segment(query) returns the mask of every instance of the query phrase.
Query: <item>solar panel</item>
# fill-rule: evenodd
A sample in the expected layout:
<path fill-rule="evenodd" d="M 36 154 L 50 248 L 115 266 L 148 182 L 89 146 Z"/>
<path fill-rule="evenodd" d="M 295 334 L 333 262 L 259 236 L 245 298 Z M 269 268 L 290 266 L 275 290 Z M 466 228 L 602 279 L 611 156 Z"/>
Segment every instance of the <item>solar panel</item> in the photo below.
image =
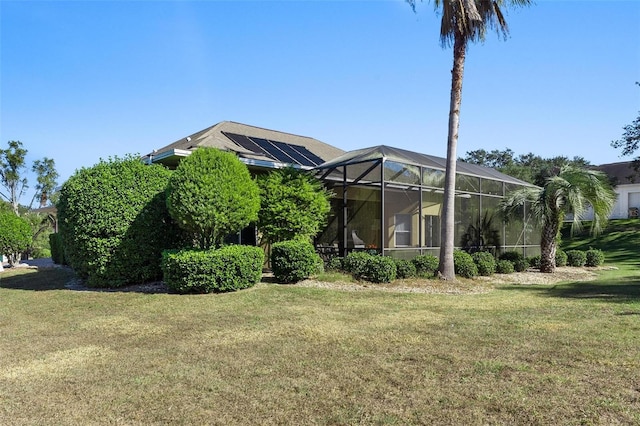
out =
<path fill-rule="evenodd" d="M 291 157 L 280 150 L 274 145 L 269 141 L 265 139 L 255 137 L 251 137 L 251 141 L 252 140 L 259 146 L 267 152 L 273 157 L 278 160 L 285 163 L 294 164 L 298 163 Z"/>
<path fill-rule="evenodd" d="M 295 160 L 299 164 L 305 166 L 310 166 L 312 167 L 316 165 L 310 160 L 296 150 L 289 144 L 277 141 L 270 140 L 271 143 L 281 150 L 286 154 Z"/>
<path fill-rule="evenodd" d="M 284 163 L 301 165 L 311 167 L 324 163 L 324 160 L 313 153 L 303 146 L 256 137 L 250 137 L 238 134 L 226 132 L 221 132 L 237 145 L 249 151 Z"/>
<path fill-rule="evenodd" d="M 291 145 L 293 149 L 294 149 L 307 158 L 315 165 L 319 165 L 325 162 L 325 160 L 319 157 L 307 149 L 306 147 L 298 145 Z"/>
<path fill-rule="evenodd" d="M 229 138 L 238 145 L 252 152 L 264 155 L 268 157 L 272 157 L 266 151 L 246 136 L 232 133 L 222 132 Z"/>

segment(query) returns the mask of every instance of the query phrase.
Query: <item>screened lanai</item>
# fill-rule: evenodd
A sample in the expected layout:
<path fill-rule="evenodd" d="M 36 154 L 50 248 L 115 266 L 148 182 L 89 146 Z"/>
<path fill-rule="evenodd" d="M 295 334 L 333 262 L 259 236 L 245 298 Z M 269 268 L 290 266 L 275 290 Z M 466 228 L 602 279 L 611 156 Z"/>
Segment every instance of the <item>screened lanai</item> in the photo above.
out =
<path fill-rule="evenodd" d="M 315 168 L 317 174 L 333 192 L 332 209 L 327 228 L 316 239 L 317 249 L 344 255 L 353 250 L 368 249 L 399 258 L 411 258 L 419 254 L 439 255 L 440 241 L 440 226 L 446 159 L 382 145 L 349 152 Z M 458 161 L 456 181 L 455 220 L 455 243 L 457 247 L 469 251 L 487 250 L 497 254 L 503 251 L 516 250 L 527 256 L 539 254 L 539 233 L 528 216 L 527 208 L 523 208 L 521 213 L 505 222 L 497 209 L 501 200 L 510 191 L 530 184 L 492 169 Z"/>

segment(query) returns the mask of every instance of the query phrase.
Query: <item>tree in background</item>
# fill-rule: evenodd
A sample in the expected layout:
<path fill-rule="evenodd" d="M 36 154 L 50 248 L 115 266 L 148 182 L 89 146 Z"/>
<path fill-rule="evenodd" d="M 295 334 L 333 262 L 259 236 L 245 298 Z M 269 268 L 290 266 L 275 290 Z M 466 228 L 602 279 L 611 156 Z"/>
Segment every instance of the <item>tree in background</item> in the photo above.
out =
<path fill-rule="evenodd" d="M 0 181 L 5 191 L 0 192 L 0 195 L 10 203 L 15 214 L 19 216 L 19 203 L 20 199 L 25 193 L 28 188 L 28 183 L 26 178 L 22 174 L 25 167 L 25 157 L 27 153 L 26 149 L 22 148 L 22 143 L 19 141 L 8 141 L 8 149 L 0 149 Z"/>
<path fill-rule="evenodd" d="M 454 260 L 453 255 L 454 248 L 455 204 L 456 152 L 457 148 L 460 110 L 462 95 L 462 87 L 467 46 L 471 42 L 484 40 L 487 29 L 491 28 L 506 37 L 508 33 L 508 28 L 501 8 L 506 5 L 522 6 L 531 4 L 529 0 L 434 0 L 435 7 L 442 15 L 440 31 L 440 38 L 443 46 L 453 46 L 453 59 L 452 80 L 449 113 L 446 166 L 441 228 L 441 242 L 439 273 L 440 277 L 449 280 L 455 280 Z M 406 0 L 415 12 L 416 0 Z"/>
<path fill-rule="evenodd" d="M 34 200 L 38 200 L 39 206 L 41 208 L 46 206 L 48 202 L 50 202 L 57 185 L 57 179 L 59 176 L 55 168 L 55 163 L 53 159 L 45 157 L 44 159 L 34 161 L 32 168 L 32 171 L 36 173 L 37 177 L 37 183 L 35 187 L 36 191 L 30 204 L 33 205 Z"/>
<path fill-rule="evenodd" d="M 622 155 L 625 156 L 632 155 L 637 150 L 640 143 L 640 112 L 638 116 L 630 125 L 624 126 L 624 132 L 621 139 L 612 142 L 611 146 L 615 148 L 622 148 Z M 636 171 L 640 170 L 640 157 L 636 157 L 634 160 L 634 166 Z M 636 85 L 640 86 L 640 82 L 636 82 Z"/>
<path fill-rule="evenodd" d="M 555 258 L 558 244 L 560 228 L 567 214 L 573 214 L 573 220 L 570 227 L 572 233 L 581 229 L 581 221 L 590 206 L 593 210 L 593 218 L 590 230 L 592 234 L 599 234 L 607 221 L 616 199 L 616 195 L 606 175 L 602 172 L 589 169 L 565 165 L 560 170 L 558 174 L 547 179 L 541 188 L 527 187 L 509 193 L 502 202 L 501 207 L 507 217 L 520 211 L 524 205 L 530 206 L 531 217 L 541 225 L 541 253 L 540 268 L 541 272 L 552 273 L 555 269 Z"/>
<path fill-rule="evenodd" d="M 539 186 L 543 186 L 547 178 L 557 175 L 562 167 L 566 165 L 582 168 L 590 166 L 590 163 L 582 157 L 576 156 L 572 159 L 563 156 L 559 156 L 546 159 L 532 153 L 516 156 L 512 150 L 507 148 L 503 151 L 497 150 L 493 150 L 489 152 L 483 149 L 467 152 L 464 158 L 460 158 L 460 161 L 492 168 L 508 175 Z"/>
<path fill-rule="evenodd" d="M 286 168 L 272 171 L 258 177 L 257 182 L 260 189 L 260 196 L 261 206 L 258 215 L 258 228 L 267 244 L 299 238 L 310 242 L 325 225 L 330 208 L 330 193 L 325 189 L 320 181 L 304 171 L 291 168 Z"/>
<path fill-rule="evenodd" d="M 0 211 L 0 255 L 6 255 L 9 263 L 12 267 L 19 259 L 19 253 L 27 249 L 30 245 L 32 241 L 32 232 L 30 224 L 25 219 L 18 216 L 11 210 L 4 209 Z M 0 270 L 2 270 L 2 262 L 0 262 Z"/>
<path fill-rule="evenodd" d="M 220 247 L 227 235 L 238 232 L 251 223 L 257 221 L 260 204 L 259 191 L 256 183 L 251 177 L 247 168 L 234 154 L 213 148 L 197 148 L 189 157 L 182 160 L 170 178 L 167 193 L 167 206 L 172 217 L 183 229 L 192 234 L 197 245 L 204 249 Z"/>

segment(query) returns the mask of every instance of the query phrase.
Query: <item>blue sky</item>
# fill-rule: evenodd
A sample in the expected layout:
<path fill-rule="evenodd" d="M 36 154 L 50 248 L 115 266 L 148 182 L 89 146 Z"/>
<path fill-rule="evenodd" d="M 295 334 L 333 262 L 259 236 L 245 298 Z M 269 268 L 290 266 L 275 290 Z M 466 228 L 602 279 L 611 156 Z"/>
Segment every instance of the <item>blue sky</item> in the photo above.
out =
<path fill-rule="evenodd" d="M 21 140 L 29 151 L 29 159 L 54 157 L 63 182 L 78 168 L 94 165 L 99 159 L 131 153 L 144 154 L 218 122 L 228 120 L 309 136 L 348 150 L 384 144 L 445 157 L 452 51 L 439 45 L 439 19 L 430 3 L 421 3 L 415 14 L 403 0 L 347 1 L 0 1 L 0 147 L 10 140 Z M 490 32 L 485 43 L 470 46 L 466 64 L 458 155 L 477 149 L 511 149 L 517 154 L 580 156 L 595 164 L 627 160 L 609 144 L 621 136 L 623 126 L 631 123 L 640 109 L 640 55 L 640 1 L 539 1 L 529 8 L 508 10 L 510 37 L 505 41 Z"/>

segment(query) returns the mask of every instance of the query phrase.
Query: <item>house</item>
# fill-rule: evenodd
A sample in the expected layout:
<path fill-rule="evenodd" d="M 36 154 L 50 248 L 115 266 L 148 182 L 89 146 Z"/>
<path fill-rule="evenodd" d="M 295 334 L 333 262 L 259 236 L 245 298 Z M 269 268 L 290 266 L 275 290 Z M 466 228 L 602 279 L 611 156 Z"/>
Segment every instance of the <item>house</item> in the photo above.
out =
<path fill-rule="evenodd" d="M 599 165 L 596 168 L 606 173 L 609 177 L 617 194 L 617 199 L 610 217 L 612 219 L 639 218 L 640 202 L 640 172 L 635 170 L 633 161 L 619 162 Z"/>
<path fill-rule="evenodd" d="M 353 249 L 368 249 L 396 257 L 409 258 L 419 254 L 438 254 L 440 243 L 440 221 L 446 164 L 446 159 L 383 145 L 347 152 L 315 139 L 229 121 L 225 121 L 195 133 L 142 157 L 148 164 L 159 163 L 173 169 L 196 148 L 206 146 L 234 152 L 253 174 L 288 166 L 303 169 L 315 174 L 336 195 L 332 200 L 332 210 L 327 227 L 316 239 L 317 248 L 343 255 Z M 491 250 L 497 253 L 506 250 L 518 250 L 526 256 L 539 254 L 539 234 L 525 208 L 522 214 L 506 223 L 499 214 L 498 205 L 507 192 L 530 184 L 485 167 L 459 162 L 457 168 L 455 221 L 455 240 L 457 246 L 469 250 Z M 244 230 L 236 241 L 255 244 L 255 230 Z"/>

